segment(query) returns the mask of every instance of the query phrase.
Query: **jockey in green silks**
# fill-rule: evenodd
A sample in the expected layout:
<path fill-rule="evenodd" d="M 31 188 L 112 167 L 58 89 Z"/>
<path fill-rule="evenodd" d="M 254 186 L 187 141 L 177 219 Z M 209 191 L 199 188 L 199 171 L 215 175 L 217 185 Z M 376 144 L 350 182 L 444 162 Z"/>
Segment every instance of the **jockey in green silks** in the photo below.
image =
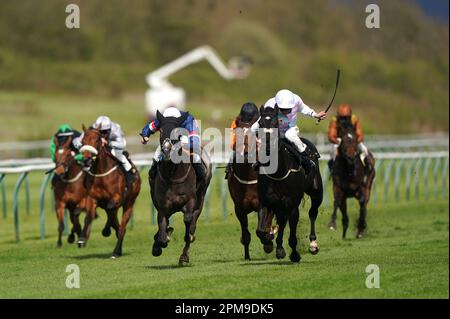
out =
<path fill-rule="evenodd" d="M 80 136 L 82 134 L 81 133 L 77 131 L 72 129 L 70 125 L 66 124 L 62 124 L 64 125 L 59 126 L 57 131 L 54 135 L 54 137 L 52 140 L 50 148 L 52 161 L 55 162 L 55 156 L 56 148 L 55 139 L 58 140 L 58 144 L 60 145 L 64 144 L 67 140 L 69 138 L 73 139 L 70 145 L 71 149 L 76 153 L 75 159 L 79 161 L 82 160 L 82 155 L 78 153 L 78 150 L 73 143 L 74 139 Z"/>

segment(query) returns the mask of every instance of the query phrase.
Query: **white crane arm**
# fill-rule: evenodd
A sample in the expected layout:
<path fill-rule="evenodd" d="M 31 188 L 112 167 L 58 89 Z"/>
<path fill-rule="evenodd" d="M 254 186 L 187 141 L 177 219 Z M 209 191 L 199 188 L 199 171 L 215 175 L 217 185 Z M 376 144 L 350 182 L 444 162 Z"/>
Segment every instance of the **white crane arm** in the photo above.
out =
<path fill-rule="evenodd" d="M 146 80 L 149 86 L 153 88 L 170 85 L 167 80 L 169 76 L 191 64 L 198 62 L 204 59 L 206 59 L 222 77 L 228 80 L 236 78 L 236 75 L 231 70 L 226 67 L 212 48 L 206 45 L 197 48 L 185 54 L 173 61 L 157 69 L 146 76 Z"/>

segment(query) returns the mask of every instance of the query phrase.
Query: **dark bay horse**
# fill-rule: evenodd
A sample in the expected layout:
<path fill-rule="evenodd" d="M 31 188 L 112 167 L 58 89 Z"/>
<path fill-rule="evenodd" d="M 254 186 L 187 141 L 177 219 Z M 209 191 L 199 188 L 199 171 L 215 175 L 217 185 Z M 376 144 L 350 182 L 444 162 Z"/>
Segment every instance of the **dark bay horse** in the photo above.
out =
<path fill-rule="evenodd" d="M 195 234 L 197 221 L 201 213 L 206 193 L 208 187 L 212 176 L 211 167 L 211 163 L 208 155 L 203 150 L 201 155 L 203 163 L 206 168 L 206 175 L 203 181 L 197 181 L 195 171 L 189 159 L 191 157 L 190 150 L 187 150 L 181 146 L 181 140 L 186 135 L 176 133 L 189 114 L 187 112 L 179 118 L 171 117 L 165 117 L 157 110 L 157 117 L 160 123 L 160 147 L 164 158 L 159 162 L 155 179 L 153 181 L 149 175 L 150 190 L 153 203 L 158 212 L 158 230 L 154 237 L 154 243 L 152 249 L 152 256 L 160 256 L 162 253 L 162 249 L 167 247 L 173 228 L 169 226 L 169 220 L 170 216 L 177 212 L 182 211 L 184 215 L 185 233 L 184 239 L 185 243 L 182 254 L 179 259 L 179 265 L 183 266 L 189 264 L 189 251 L 190 245 L 195 239 Z M 173 160 L 176 155 L 180 156 L 184 151 L 189 160 L 184 160 L 177 163 Z"/>
<path fill-rule="evenodd" d="M 58 221 L 58 235 L 57 246 L 62 247 L 62 234 L 64 230 L 64 212 L 66 208 L 69 210 L 72 227 L 71 233 L 68 237 L 68 242 L 72 244 L 75 240 L 75 233 L 79 238 L 81 235 L 81 226 L 79 222 L 79 215 L 81 211 L 85 211 L 93 204 L 93 200 L 87 196 L 87 190 L 84 184 L 85 173 L 76 161 L 74 157 L 75 155 L 70 146 L 72 142 L 72 136 L 60 141 L 56 136 L 54 142 L 56 146 L 54 177 L 52 181 L 52 186 L 55 197 L 55 208 Z"/>
<path fill-rule="evenodd" d="M 257 182 L 258 184 L 258 173 L 252 168 L 252 164 L 248 154 L 256 154 L 256 136 L 249 133 L 251 125 L 255 122 L 257 118 L 248 123 L 243 121 L 238 116 L 236 123 L 237 128 L 236 133 L 237 141 L 242 140 L 244 143 L 236 143 L 236 147 L 235 152 L 245 161 L 242 163 L 237 163 L 236 158 L 233 159 L 230 172 L 228 178 L 228 186 L 231 197 L 234 203 L 234 208 L 236 216 L 240 222 L 241 230 L 241 242 L 244 247 L 244 259 L 250 260 L 249 246 L 251 239 L 251 235 L 248 229 L 248 214 L 252 212 L 258 212 L 259 208 L 259 200 Z M 273 251 L 273 243 L 264 245 L 264 250 L 267 254 Z M 269 219 L 271 231 L 276 233 L 276 228 L 271 227 L 272 219 Z M 249 144 L 255 147 L 255 150 L 249 149 Z M 254 140 L 249 143 L 249 138 Z"/>
<path fill-rule="evenodd" d="M 260 111 L 261 116 L 259 121 L 260 127 L 265 133 L 266 155 L 274 148 L 269 144 L 273 143 L 277 148 L 274 154 L 268 154 L 271 161 L 277 159 L 278 163 L 275 174 L 264 174 L 264 166 L 260 168 L 258 179 L 258 190 L 260 201 L 260 222 L 257 233 L 263 244 L 267 244 L 274 237 L 266 227 L 267 219 L 275 215 L 279 226 L 278 234 L 276 240 L 276 256 L 279 260 L 285 257 L 286 253 L 283 247 L 283 238 L 285 227 L 288 221 L 290 230 L 289 245 L 292 250 L 290 257 L 291 262 L 300 262 L 301 257 L 297 249 L 297 226 L 299 219 L 299 205 L 305 193 L 311 198 L 311 206 L 309 211 L 310 225 L 310 242 L 309 251 L 313 254 L 317 254 L 319 250 L 315 229 L 315 223 L 318 213 L 318 209 L 323 199 L 322 181 L 319 169 L 318 156 L 314 156 L 318 152 L 310 141 L 301 139 L 308 145 L 307 149 L 315 165 L 307 176 L 300 164 L 292 144 L 279 136 L 278 125 L 278 107 L 272 108 L 266 108 L 262 107 Z"/>
<path fill-rule="evenodd" d="M 333 163 L 332 169 L 332 173 L 334 200 L 334 207 L 332 217 L 328 225 L 330 229 L 335 230 L 336 228 L 337 209 L 340 208 L 342 213 L 343 233 L 342 235 L 344 239 L 350 222 L 347 213 L 347 198 L 355 197 L 358 201 L 360 206 L 360 214 L 357 227 L 357 238 L 362 238 L 366 227 L 367 204 L 370 198 L 372 183 L 374 179 L 375 175 L 374 165 L 375 161 L 373 155 L 369 152 L 369 158 L 371 169 L 366 174 L 363 164 L 357 151 L 357 137 L 354 126 L 348 125 L 339 129 L 341 141 L 336 158 Z"/>
<path fill-rule="evenodd" d="M 131 217 L 135 201 L 140 191 L 141 183 L 138 171 L 136 170 L 134 183 L 127 185 L 126 181 L 125 172 L 120 168 L 121 163 L 113 156 L 102 142 L 100 131 L 101 128 L 94 128 L 86 129 L 83 125 L 84 135 L 80 152 L 83 156 L 83 162 L 84 168 L 87 172 L 85 183 L 89 194 L 95 201 L 93 206 L 89 208 L 82 234 L 78 241 L 79 246 L 83 247 L 87 242 L 92 220 L 95 216 L 96 206 L 100 207 L 107 212 L 107 222 L 102 232 L 105 237 L 110 236 L 110 226 L 116 231 L 117 241 L 113 254 L 113 258 L 122 256 L 122 245 L 126 230 L 127 223 Z M 120 207 L 124 208 L 121 222 L 119 225 L 118 216 L 118 211 Z"/>

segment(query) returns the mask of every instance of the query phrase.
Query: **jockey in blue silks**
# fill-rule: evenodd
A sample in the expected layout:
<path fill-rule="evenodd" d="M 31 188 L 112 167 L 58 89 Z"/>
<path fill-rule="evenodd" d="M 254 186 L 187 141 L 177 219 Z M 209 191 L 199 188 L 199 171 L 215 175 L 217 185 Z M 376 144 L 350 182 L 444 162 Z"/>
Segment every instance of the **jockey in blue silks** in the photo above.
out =
<path fill-rule="evenodd" d="M 200 147 L 201 145 L 199 128 L 194 117 L 190 113 L 186 119 L 182 122 L 180 126 L 188 131 L 189 148 L 193 154 L 193 160 L 192 164 L 196 174 L 197 180 L 203 180 L 206 174 L 200 156 Z M 144 145 L 149 141 L 149 137 L 160 130 L 160 123 L 158 119 L 155 119 L 145 125 L 141 132 L 141 141 Z M 153 161 L 150 172 L 150 178 L 153 179 L 156 177 L 158 163 L 161 161 L 162 157 L 161 146 L 159 145 L 156 150 L 153 159 Z M 175 107 L 169 107 L 161 114 L 165 117 L 171 117 L 178 118 L 188 113 L 179 110 Z"/>

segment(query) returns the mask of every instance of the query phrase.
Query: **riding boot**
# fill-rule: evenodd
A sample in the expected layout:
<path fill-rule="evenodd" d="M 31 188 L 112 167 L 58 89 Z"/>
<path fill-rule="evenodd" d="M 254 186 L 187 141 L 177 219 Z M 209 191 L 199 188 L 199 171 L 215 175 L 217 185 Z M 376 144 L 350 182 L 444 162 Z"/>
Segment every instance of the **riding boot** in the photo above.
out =
<path fill-rule="evenodd" d="M 372 168 L 369 158 L 366 156 L 364 160 L 364 172 L 366 176 L 371 172 Z"/>
<path fill-rule="evenodd" d="M 133 167 L 132 169 L 128 171 L 127 170 L 125 175 L 126 177 L 126 181 L 127 185 L 132 185 L 133 183 L 136 179 L 135 173 L 136 171 Z"/>
<path fill-rule="evenodd" d="M 153 159 L 152 165 L 149 171 L 149 174 L 150 180 L 154 180 L 156 178 L 158 162 L 157 161 Z"/>
<path fill-rule="evenodd" d="M 204 167 L 202 163 L 192 163 L 192 165 L 195 171 L 196 175 L 197 182 L 199 182 L 203 180 L 205 178 L 206 174 Z"/>
<path fill-rule="evenodd" d="M 309 175 L 312 170 L 315 166 L 315 164 L 309 157 L 309 156 L 306 151 L 304 151 L 300 153 L 301 163 L 302 167 L 304 168 L 306 176 L 307 175 Z"/>

